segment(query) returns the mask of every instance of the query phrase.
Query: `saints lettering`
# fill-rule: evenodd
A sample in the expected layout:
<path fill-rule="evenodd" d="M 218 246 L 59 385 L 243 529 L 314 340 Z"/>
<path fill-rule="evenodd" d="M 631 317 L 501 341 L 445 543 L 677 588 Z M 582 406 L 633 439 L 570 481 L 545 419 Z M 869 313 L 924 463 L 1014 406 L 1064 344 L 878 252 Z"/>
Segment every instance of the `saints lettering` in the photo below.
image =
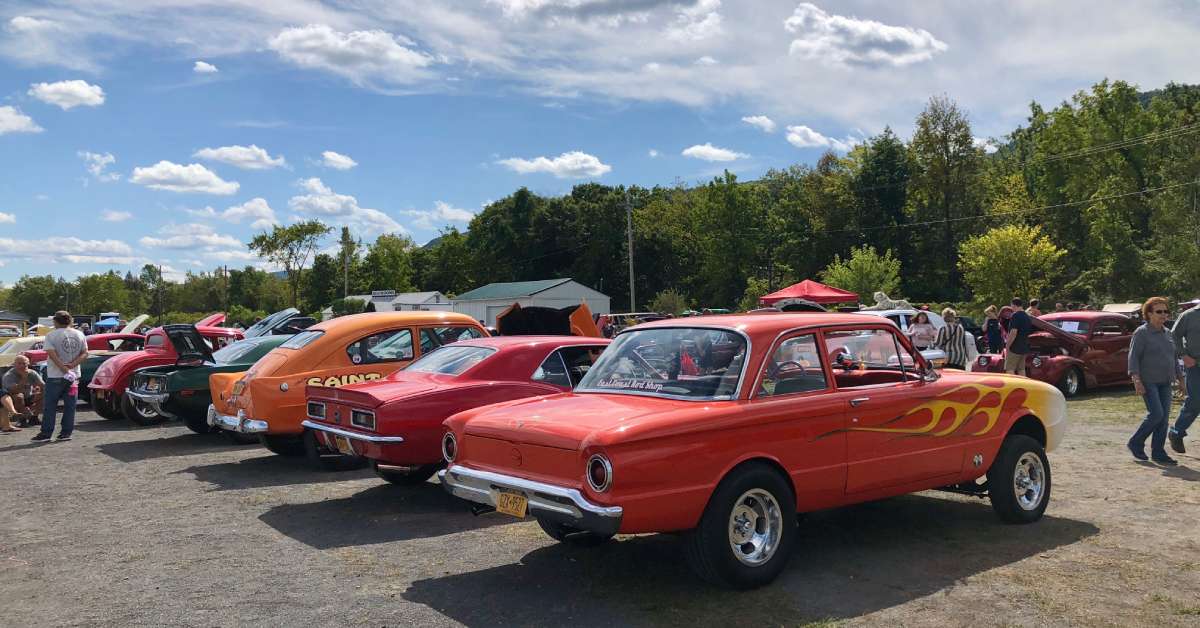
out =
<path fill-rule="evenodd" d="M 362 374 L 346 374 L 339 376 L 317 377 L 312 377 L 307 380 L 307 384 L 311 386 L 338 387 L 358 383 L 377 380 L 381 378 L 381 373 L 364 373 Z"/>

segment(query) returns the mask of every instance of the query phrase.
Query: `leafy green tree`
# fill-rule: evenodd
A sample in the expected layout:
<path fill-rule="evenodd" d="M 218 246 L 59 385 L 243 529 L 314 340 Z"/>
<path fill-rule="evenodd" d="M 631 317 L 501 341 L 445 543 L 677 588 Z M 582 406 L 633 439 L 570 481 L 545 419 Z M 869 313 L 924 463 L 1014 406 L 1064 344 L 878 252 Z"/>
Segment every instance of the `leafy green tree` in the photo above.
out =
<path fill-rule="evenodd" d="M 130 312 L 128 293 L 124 280 L 112 270 L 106 273 L 81 276 L 76 283 L 76 294 L 73 303 L 76 313 L 97 315 L 104 311 L 117 311 L 126 313 Z"/>
<path fill-rule="evenodd" d="M 901 262 L 894 257 L 892 251 L 888 250 L 881 256 L 873 246 L 864 245 L 852 250 L 848 258 L 844 259 L 835 255 L 834 259 L 820 274 L 820 278 L 823 283 L 838 288 L 855 292 L 862 301 L 869 303 L 874 292 L 881 291 L 894 298 L 898 296 L 901 285 Z"/>
<path fill-rule="evenodd" d="M 414 275 L 413 282 L 418 290 L 430 291 L 438 290 L 449 296 L 462 293 L 475 287 L 471 272 L 471 260 L 467 237 L 455 228 L 451 227 L 441 231 L 438 238 L 425 246 L 412 251 L 411 258 Z"/>
<path fill-rule="evenodd" d="M 360 299 L 336 299 L 331 303 L 330 307 L 335 317 L 361 313 L 368 311 L 368 303 Z"/>
<path fill-rule="evenodd" d="M 409 292 L 414 290 L 413 279 L 412 252 L 416 247 L 409 236 L 384 234 L 378 237 L 367 253 L 363 262 L 364 268 L 369 271 L 371 278 L 369 285 L 369 290 L 394 290 L 398 292 Z"/>
<path fill-rule="evenodd" d="M 687 298 L 680 291 L 673 289 L 668 289 L 660 292 L 649 302 L 648 307 L 650 311 L 668 314 L 678 314 L 690 308 Z"/>
<path fill-rule="evenodd" d="M 904 227 L 908 220 L 906 209 L 912 167 L 910 155 L 904 143 L 886 126 L 884 132 L 868 140 L 866 144 L 856 150 L 859 166 L 854 172 L 851 188 L 858 208 L 857 226 L 863 240 L 876 244 L 880 250 L 895 252 L 898 260 L 903 264 L 911 260 L 910 232 Z"/>
<path fill-rule="evenodd" d="M 960 247 L 960 267 L 977 303 L 1006 303 L 1015 296 L 1034 298 L 1045 294 L 1066 251 L 1059 248 L 1036 226 L 1006 225 L 968 239 Z"/>
<path fill-rule="evenodd" d="M 250 250 L 285 270 L 291 296 L 291 304 L 294 308 L 299 302 L 299 292 L 302 273 L 316 249 L 321 238 L 329 233 L 331 228 L 316 220 L 310 220 L 286 226 L 275 225 L 271 233 L 265 233 L 255 236 L 248 245 Z"/>
<path fill-rule="evenodd" d="M 747 282 L 746 288 L 738 305 L 738 311 L 748 311 L 761 307 L 760 301 L 761 297 L 771 292 L 768 281 L 764 279 L 756 278 L 751 277 Z"/>
<path fill-rule="evenodd" d="M 315 256 L 310 270 L 306 271 L 303 291 L 304 297 L 305 311 L 320 310 L 340 296 L 344 288 L 341 262 L 328 255 L 323 253 Z"/>
<path fill-rule="evenodd" d="M 12 309 L 30 316 L 34 319 L 39 316 L 46 316 L 66 306 L 67 293 L 74 288 L 68 283 L 49 275 L 39 276 L 24 275 L 12 286 L 9 298 L 9 304 Z"/>

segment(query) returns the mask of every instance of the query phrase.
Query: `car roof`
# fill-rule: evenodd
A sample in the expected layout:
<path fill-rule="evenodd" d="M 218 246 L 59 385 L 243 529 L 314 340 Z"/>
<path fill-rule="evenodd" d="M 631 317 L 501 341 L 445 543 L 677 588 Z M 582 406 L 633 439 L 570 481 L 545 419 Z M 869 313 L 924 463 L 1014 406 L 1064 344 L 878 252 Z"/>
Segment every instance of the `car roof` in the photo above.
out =
<path fill-rule="evenodd" d="M 308 328 L 308 330 L 325 332 L 325 336 L 330 339 L 356 335 L 378 329 L 382 329 L 395 325 L 428 325 L 441 323 L 457 325 L 471 325 L 482 328 L 478 321 L 471 317 L 460 313 L 440 311 L 405 311 L 401 312 L 373 312 L 344 316 L 318 323 Z"/>
<path fill-rule="evenodd" d="M 1115 318 L 1125 320 L 1132 320 L 1131 317 L 1119 313 L 1098 311 L 1068 311 L 1064 312 L 1055 312 L 1044 314 L 1038 318 L 1045 320 L 1058 320 L 1062 319 L 1069 320 L 1093 320 L 1107 318 Z"/>
<path fill-rule="evenodd" d="M 590 345 L 601 345 L 608 344 L 610 340 L 603 338 L 584 336 L 529 335 L 531 336 L 498 336 L 464 340 L 452 344 L 456 345 L 479 346 L 500 349 L 508 349 L 516 347 L 544 347 Z"/>
<path fill-rule="evenodd" d="M 803 327 L 847 325 L 859 324 L 864 325 L 894 325 L 886 319 L 882 320 L 880 316 L 854 313 L 820 312 L 780 312 L 771 313 L 714 315 L 669 319 L 644 323 L 628 328 L 623 333 L 651 328 L 692 327 L 702 327 L 725 328 L 741 331 L 751 335 L 766 334 L 777 334 L 791 329 Z"/>

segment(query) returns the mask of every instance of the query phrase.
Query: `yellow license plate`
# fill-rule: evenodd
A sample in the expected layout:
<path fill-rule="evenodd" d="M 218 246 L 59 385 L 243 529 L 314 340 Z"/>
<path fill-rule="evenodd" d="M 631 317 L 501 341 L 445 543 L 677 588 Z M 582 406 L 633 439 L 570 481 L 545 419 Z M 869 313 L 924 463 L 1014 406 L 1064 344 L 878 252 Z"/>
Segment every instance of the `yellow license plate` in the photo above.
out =
<path fill-rule="evenodd" d="M 496 510 L 501 513 L 511 515 L 518 518 L 524 518 L 526 514 L 528 502 L 526 497 L 523 495 L 505 492 L 499 492 L 496 497 Z"/>
<path fill-rule="evenodd" d="M 233 395 L 240 395 L 243 390 L 245 385 L 243 380 L 238 380 L 234 385 L 232 392 Z"/>
<path fill-rule="evenodd" d="M 159 388 L 159 383 L 157 379 L 153 380 L 149 380 L 147 383 L 147 390 L 152 391 L 157 391 Z"/>
<path fill-rule="evenodd" d="M 356 455 L 349 439 L 342 436 L 335 436 L 335 440 L 338 451 L 346 455 Z"/>

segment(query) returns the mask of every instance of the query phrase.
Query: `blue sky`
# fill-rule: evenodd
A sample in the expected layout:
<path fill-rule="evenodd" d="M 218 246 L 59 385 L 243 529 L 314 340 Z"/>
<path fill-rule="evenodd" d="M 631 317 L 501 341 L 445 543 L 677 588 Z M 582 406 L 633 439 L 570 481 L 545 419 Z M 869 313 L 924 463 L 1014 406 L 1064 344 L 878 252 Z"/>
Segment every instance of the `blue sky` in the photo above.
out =
<path fill-rule="evenodd" d="M 929 96 L 945 92 L 967 109 L 980 139 L 1002 134 L 1022 121 L 1030 99 L 1052 105 L 1107 75 L 1154 89 L 1169 81 L 1200 82 L 1193 43 L 1200 40 L 1200 20 L 1193 2 L 1063 2 L 1047 8 L 1033 2 L 816 3 L 714 0 L 494 0 L 476 2 L 263 0 L 94 0 L 88 3 L 9 1 L 0 6 L 0 279 L 8 284 L 24 273 L 69 276 L 156 262 L 178 277 L 183 271 L 256 263 L 242 244 L 268 225 L 318 216 L 334 227 L 347 224 L 364 239 L 399 230 L 422 244 L 448 223 L 461 227 L 485 204 L 524 186 L 545 194 L 562 194 L 579 182 L 649 185 L 702 181 L 727 168 L 750 179 L 770 168 L 813 162 L 826 149 L 840 150 L 890 125 L 904 137 Z"/>

